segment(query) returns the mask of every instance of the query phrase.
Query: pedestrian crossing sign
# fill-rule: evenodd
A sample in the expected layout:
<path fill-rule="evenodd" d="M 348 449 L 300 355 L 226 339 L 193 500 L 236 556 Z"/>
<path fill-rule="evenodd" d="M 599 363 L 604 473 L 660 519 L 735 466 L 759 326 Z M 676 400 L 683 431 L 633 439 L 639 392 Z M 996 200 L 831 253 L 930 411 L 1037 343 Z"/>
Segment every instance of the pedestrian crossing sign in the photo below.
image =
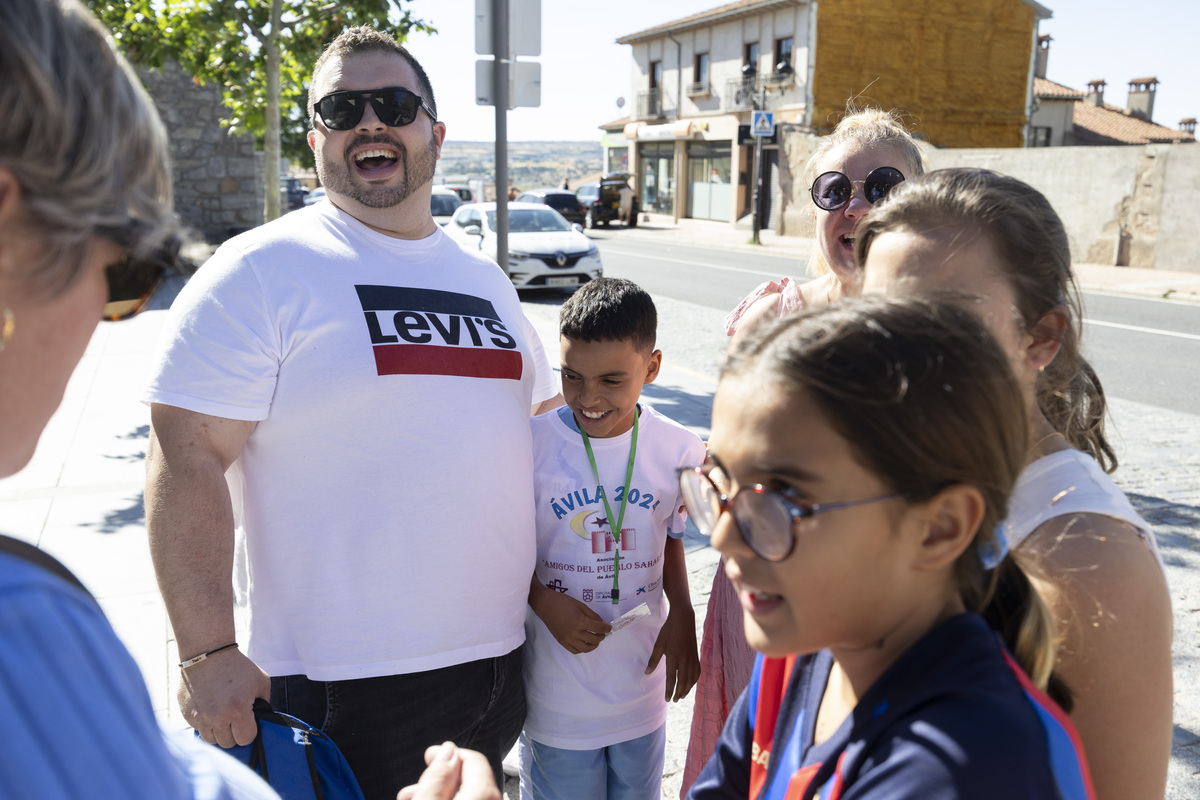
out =
<path fill-rule="evenodd" d="M 756 110 L 752 112 L 752 119 L 751 130 L 753 135 L 758 136 L 769 136 L 773 135 L 774 129 L 773 112 L 761 111 Z"/>

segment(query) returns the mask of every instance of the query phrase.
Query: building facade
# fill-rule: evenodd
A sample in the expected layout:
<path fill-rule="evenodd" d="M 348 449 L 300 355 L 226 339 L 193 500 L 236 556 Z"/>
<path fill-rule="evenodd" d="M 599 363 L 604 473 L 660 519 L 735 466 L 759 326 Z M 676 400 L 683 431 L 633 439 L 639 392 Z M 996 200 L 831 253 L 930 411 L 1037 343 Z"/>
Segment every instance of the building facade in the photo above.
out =
<path fill-rule="evenodd" d="M 1033 0 L 975 0 L 970 4 L 909 0 L 741 0 L 617 39 L 632 48 L 634 101 L 629 116 L 605 125 L 605 168 L 634 174 L 643 210 L 674 216 L 737 222 L 751 211 L 755 182 L 761 174 L 760 225 L 784 232 L 786 207 L 803 192 L 794 179 L 800 172 L 794 160 L 808 151 L 807 139 L 830 130 L 852 105 L 872 105 L 901 111 L 926 141 L 941 147 L 1021 147 L 1027 138 L 1038 21 L 1051 13 Z M 757 163 L 750 123 L 754 109 L 771 111 L 776 133 L 763 141 L 761 162 Z M 788 146 L 785 137 L 804 136 L 803 146 Z"/>

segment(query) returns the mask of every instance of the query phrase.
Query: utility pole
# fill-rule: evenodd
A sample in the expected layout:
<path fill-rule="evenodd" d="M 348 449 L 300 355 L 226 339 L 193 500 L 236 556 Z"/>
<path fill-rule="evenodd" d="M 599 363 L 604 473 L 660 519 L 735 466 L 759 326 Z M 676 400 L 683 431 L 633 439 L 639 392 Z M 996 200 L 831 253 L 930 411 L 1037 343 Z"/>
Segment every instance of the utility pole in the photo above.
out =
<path fill-rule="evenodd" d="M 509 274 L 508 218 L 507 112 L 509 107 L 509 66 L 511 57 L 509 43 L 509 0 L 492 0 L 492 37 L 494 52 L 493 93 L 495 112 L 496 238 L 497 245 L 496 260 L 505 274 Z"/>
<path fill-rule="evenodd" d="M 752 244 L 760 244 L 760 232 L 761 228 L 759 215 L 760 199 L 762 191 L 763 175 L 762 163 L 763 155 L 763 136 L 755 135 L 756 144 L 755 149 L 755 181 L 752 199 Z M 766 85 L 764 80 L 762 87 L 759 109 L 765 111 L 766 101 Z"/>

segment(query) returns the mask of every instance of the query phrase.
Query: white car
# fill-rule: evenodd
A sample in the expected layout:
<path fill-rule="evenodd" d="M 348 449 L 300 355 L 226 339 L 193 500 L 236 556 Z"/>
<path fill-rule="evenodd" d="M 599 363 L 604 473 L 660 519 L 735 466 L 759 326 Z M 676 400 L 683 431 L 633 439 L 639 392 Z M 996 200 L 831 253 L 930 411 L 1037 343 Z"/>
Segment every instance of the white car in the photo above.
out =
<path fill-rule="evenodd" d="M 597 246 L 583 233 L 581 226 L 570 224 L 556 211 L 542 204 L 512 202 L 508 204 L 509 227 L 508 242 L 509 277 L 517 288 L 575 287 L 603 275 L 603 267 Z M 496 203 L 478 203 L 461 206 L 445 229 L 448 234 L 469 249 L 478 249 L 497 262 L 495 225 Z"/>
<path fill-rule="evenodd" d="M 431 193 L 431 212 L 436 223 L 441 226 L 445 226 L 452 218 L 455 211 L 462 203 L 460 196 L 454 191 L 435 186 Z"/>

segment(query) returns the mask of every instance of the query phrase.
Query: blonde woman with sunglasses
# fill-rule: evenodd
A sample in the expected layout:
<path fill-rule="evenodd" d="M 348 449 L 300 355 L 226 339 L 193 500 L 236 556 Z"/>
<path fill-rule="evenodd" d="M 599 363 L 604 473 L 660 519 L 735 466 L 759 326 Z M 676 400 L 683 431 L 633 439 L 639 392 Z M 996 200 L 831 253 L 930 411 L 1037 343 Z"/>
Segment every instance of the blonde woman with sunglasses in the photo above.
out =
<path fill-rule="evenodd" d="M 873 108 L 850 112 L 818 146 L 806 164 L 802 174 L 811 199 L 817 241 L 809 264 L 815 279 L 799 284 L 788 276 L 759 285 L 724 320 L 731 349 L 760 324 L 792 313 L 861 294 L 861 274 L 854 260 L 854 237 L 856 228 L 870 208 L 899 183 L 924 172 L 925 166 L 919 147 L 894 113 Z M 712 751 L 730 708 L 749 680 L 753 654 L 743 636 L 742 614 L 737 598 L 722 569 L 717 568 L 710 596 L 701 646 L 701 677 L 696 686 L 695 708 L 680 797 L 684 796 Z"/>

